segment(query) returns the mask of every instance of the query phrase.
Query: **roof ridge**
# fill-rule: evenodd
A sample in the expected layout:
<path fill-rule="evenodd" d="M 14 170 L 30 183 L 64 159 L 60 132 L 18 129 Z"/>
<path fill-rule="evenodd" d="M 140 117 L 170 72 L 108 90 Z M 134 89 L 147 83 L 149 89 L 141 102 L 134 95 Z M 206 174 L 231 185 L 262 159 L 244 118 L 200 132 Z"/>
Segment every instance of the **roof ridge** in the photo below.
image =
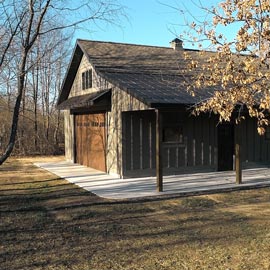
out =
<path fill-rule="evenodd" d="M 77 43 L 81 41 L 84 42 L 89 42 L 100 43 L 116 45 L 120 45 L 135 46 L 140 47 L 157 48 L 171 50 L 173 50 L 173 48 L 164 46 L 150 45 L 145 44 L 141 44 L 127 43 L 123 42 L 105 41 L 94 40 L 84 39 L 77 39 Z M 183 48 L 183 51 L 190 51 L 199 52 L 202 50 L 187 48 Z"/>
<path fill-rule="evenodd" d="M 161 46 L 152 45 L 140 44 L 128 43 L 122 42 L 106 41 L 93 40 L 85 39 L 77 39 L 77 42 L 83 41 L 88 42 L 102 43 L 109 44 L 113 44 L 117 45 L 115 44 L 124 45 L 134 46 L 149 47 L 157 48 L 168 49 L 172 49 L 171 47 Z"/>

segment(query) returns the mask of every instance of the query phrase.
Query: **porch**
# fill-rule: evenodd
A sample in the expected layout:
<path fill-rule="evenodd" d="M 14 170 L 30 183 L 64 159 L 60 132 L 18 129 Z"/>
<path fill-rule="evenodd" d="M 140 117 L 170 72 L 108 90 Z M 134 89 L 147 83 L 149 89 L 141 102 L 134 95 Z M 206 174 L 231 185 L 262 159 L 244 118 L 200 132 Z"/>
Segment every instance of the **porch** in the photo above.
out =
<path fill-rule="evenodd" d="M 127 199 L 147 197 L 158 196 L 182 196 L 214 193 L 237 190 L 265 187 L 270 187 L 270 166 L 258 165 L 249 168 L 243 169 L 243 182 L 240 186 L 235 183 L 235 171 L 215 172 L 204 172 L 192 173 L 169 176 L 163 176 L 164 192 L 156 192 L 156 177 L 132 178 L 121 179 L 82 165 L 75 164 L 65 161 L 54 163 L 36 163 L 36 165 L 57 175 L 101 197 L 109 199 Z"/>

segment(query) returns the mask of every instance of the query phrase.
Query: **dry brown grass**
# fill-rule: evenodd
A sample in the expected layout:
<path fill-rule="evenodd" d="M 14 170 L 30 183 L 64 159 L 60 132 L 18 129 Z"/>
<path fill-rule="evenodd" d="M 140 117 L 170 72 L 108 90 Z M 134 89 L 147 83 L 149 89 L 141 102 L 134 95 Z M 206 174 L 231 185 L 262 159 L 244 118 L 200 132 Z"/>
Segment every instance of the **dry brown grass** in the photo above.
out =
<path fill-rule="evenodd" d="M 74 270 L 139 269 L 149 270 L 160 269 L 250 269 L 254 270 L 270 269 L 270 188 L 213 195 L 161 200 L 145 201 L 141 200 L 121 202 L 102 199 L 71 184 L 31 164 L 38 159 L 12 159 L 0 168 L 0 270 L 44 269 L 65 270 L 70 269 Z M 52 161 L 52 157 L 46 160 Z"/>

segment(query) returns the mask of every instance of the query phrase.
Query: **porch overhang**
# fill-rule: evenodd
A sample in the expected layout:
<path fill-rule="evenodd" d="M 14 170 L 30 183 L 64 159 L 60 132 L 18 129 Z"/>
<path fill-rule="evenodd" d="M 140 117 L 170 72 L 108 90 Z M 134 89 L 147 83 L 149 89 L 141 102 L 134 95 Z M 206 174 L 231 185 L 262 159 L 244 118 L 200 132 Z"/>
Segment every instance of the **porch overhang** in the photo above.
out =
<path fill-rule="evenodd" d="M 71 97 L 61 103 L 57 106 L 57 109 L 62 110 L 70 110 L 83 109 L 92 108 L 98 106 L 108 107 L 108 109 L 111 105 L 111 89 L 107 89 L 107 90 L 100 91 L 84 95 L 77 96 Z"/>

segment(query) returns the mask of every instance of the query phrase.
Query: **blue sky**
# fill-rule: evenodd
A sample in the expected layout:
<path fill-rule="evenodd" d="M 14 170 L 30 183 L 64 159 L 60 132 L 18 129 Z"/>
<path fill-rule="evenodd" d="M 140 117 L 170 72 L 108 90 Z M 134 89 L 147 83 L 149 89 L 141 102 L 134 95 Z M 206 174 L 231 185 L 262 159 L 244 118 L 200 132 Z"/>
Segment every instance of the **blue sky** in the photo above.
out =
<path fill-rule="evenodd" d="M 76 38 L 90 39 L 94 40 L 120 42 L 138 44 L 162 46 L 169 46 L 169 42 L 184 31 L 185 20 L 187 19 L 191 22 L 192 21 L 191 14 L 199 19 L 202 15 L 202 11 L 194 6 L 193 1 L 187 0 L 119 0 L 119 3 L 126 7 L 127 19 L 122 19 L 120 27 L 99 24 L 99 27 L 96 27 L 91 30 L 86 32 L 81 30 L 76 32 Z M 202 4 L 210 6 L 220 1 L 217 0 L 201 0 Z M 183 13 L 180 11 L 186 9 L 191 13 Z M 191 47 L 187 44 L 188 47 Z"/>

